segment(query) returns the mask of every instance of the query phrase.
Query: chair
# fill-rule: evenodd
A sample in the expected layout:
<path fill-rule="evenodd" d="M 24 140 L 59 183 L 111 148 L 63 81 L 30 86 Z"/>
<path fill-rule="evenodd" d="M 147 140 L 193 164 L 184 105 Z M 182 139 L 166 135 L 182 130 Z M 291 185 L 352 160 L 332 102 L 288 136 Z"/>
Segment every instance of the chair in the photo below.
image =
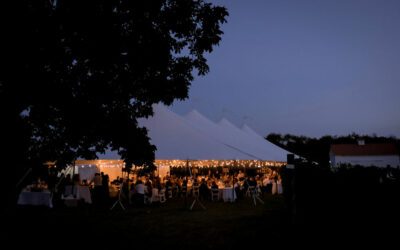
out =
<path fill-rule="evenodd" d="M 170 186 L 168 186 L 166 192 L 167 194 L 169 199 L 171 199 L 173 196 L 172 187 Z"/>
<path fill-rule="evenodd" d="M 161 203 L 165 203 L 166 201 L 166 197 L 165 193 L 166 191 L 165 189 L 161 189 L 159 192 L 158 196 L 159 198 L 159 202 Z"/>
<path fill-rule="evenodd" d="M 215 188 L 211 188 L 211 200 L 214 201 L 214 200 L 217 201 L 219 200 L 219 189 Z"/>
<path fill-rule="evenodd" d="M 183 197 L 187 197 L 187 189 L 188 191 L 187 186 L 182 186 L 182 187 L 180 191 L 180 195 Z"/>
<path fill-rule="evenodd" d="M 194 197 L 199 197 L 200 193 L 199 192 L 199 185 L 195 185 L 194 187 L 193 185 L 192 193 Z"/>
<path fill-rule="evenodd" d="M 156 202 L 160 201 L 159 200 L 159 190 L 157 188 L 153 188 L 152 190 L 151 203 Z M 165 197 L 165 194 L 164 195 Z"/>
<path fill-rule="evenodd" d="M 245 195 L 248 197 L 253 197 L 254 192 L 255 194 L 256 188 L 255 186 L 249 186 L 247 190 Z"/>

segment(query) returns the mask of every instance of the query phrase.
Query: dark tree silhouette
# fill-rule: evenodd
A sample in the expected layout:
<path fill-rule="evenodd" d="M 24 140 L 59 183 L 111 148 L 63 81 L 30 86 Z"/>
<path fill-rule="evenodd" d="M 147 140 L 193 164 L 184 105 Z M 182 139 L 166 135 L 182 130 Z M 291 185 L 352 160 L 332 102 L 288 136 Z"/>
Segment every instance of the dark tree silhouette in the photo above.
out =
<path fill-rule="evenodd" d="M 151 163 L 154 159 L 155 147 L 149 143 L 146 129 L 138 127 L 137 118 L 152 116 L 152 104 L 160 102 L 169 105 L 176 99 L 185 99 L 194 74 L 205 75 L 209 70 L 205 56 L 218 44 L 223 33 L 220 26 L 229 12 L 223 7 L 213 5 L 202 0 L 136 0 L 23 0 L 14 2 L 14 6 L 5 6 L 3 2 L 1 9 L 14 16 L 4 23 L 2 38 L 6 45 L 1 47 L 0 95 L 3 126 L 2 134 L 12 139 L 2 141 L 2 153 L 15 155 L 7 167 L 26 166 L 34 162 L 57 161 L 59 165 L 66 164 L 79 157 L 96 158 L 96 152 L 103 152 L 108 149 L 117 150 L 128 166 L 132 163 L 138 164 Z"/>

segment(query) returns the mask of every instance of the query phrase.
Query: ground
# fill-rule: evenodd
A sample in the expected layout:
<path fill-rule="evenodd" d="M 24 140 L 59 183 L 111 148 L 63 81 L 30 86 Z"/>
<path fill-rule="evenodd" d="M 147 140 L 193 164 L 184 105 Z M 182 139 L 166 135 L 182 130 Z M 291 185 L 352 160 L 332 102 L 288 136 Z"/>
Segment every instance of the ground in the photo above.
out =
<path fill-rule="evenodd" d="M 185 203 L 183 199 L 172 199 L 163 204 L 139 207 L 129 206 L 124 211 L 119 205 L 110 211 L 113 202 L 102 208 L 91 206 L 65 207 L 57 206 L 53 208 L 21 206 L 3 213 L 2 221 L 7 222 L 5 232 L 1 236 L 10 242 L 5 244 L 52 249 L 56 247 L 101 248 L 107 247 L 133 249 L 140 247 L 150 249 L 160 248 L 167 249 L 236 249 L 262 248 L 266 249 L 292 247 L 319 247 L 317 248 L 352 246 L 362 247 L 378 244 L 381 248 L 397 244 L 399 219 L 398 197 L 391 194 L 385 195 L 366 191 L 364 195 L 350 193 L 339 197 L 310 195 L 296 206 L 296 216 L 288 212 L 287 203 L 282 196 L 263 195 L 264 204 L 257 203 L 255 207 L 249 197 L 233 203 L 202 201 L 206 208 L 204 211 L 197 203 L 190 211 L 191 198 Z"/>
<path fill-rule="evenodd" d="M 58 245 L 62 242 L 71 246 L 90 247 L 103 247 L 107 245 L 126 248 L 147 247 L 151 249 L 161 247 L 165 249 L 234 249 L 262 245 L 267 246 L 278 245 L 285 242 L 287 237 L 291 234 L 288 218 L 285 213 L 283 197 L 268 195 L 262 198 L 266 204 L 257 203 L 255 207 L 250 199 L 241 200 L 234 203 L 204 201 L 205 211 L 196 203 L 192 210 L 187 209 L 191 202 L 190 198 L 186 206 L 183 200 L 170 200 L 163 204 L 141 207 L 129 207 L 126 211 L 117 206 L 113 210 L 90 207 L 69 208 L 65 207 L 52 209 L 33 207 L 18 207 L 13 214 L 11 236 L 20 236 L 19 238 L 25 240 L 19 243 L 30 245 L 38 244 L 43 246 L 51 242 Z"/>

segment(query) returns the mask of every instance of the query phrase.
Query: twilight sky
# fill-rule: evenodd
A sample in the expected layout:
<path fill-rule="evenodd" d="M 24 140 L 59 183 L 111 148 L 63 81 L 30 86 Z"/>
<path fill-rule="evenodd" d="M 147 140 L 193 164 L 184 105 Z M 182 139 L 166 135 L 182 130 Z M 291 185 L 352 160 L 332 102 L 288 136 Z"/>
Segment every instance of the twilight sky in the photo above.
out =
<path fill-rule="evenodd" d="M 191 87 L 188 99 L 182 102 L 175 102 L 171 109 L 179 114 L 184 114 L 195 108 L 213 121 L 219 121 L 223 116 L 239 127 L 245 123 L 264 136 L 270 133 L 287 133 L 317 137 L 325 135 L 346 135 L 352 132 L 362 134 L 393 135 L 400 138 L 400 0 L 233 0 L 214 0 L 210 2 L 226 6 L 230 14 L 228 21 L 222 27 L 224 34 L 219 46 L 207 57 L 210 68 L 209 74 L 204 77 L 196 77 Z"/>

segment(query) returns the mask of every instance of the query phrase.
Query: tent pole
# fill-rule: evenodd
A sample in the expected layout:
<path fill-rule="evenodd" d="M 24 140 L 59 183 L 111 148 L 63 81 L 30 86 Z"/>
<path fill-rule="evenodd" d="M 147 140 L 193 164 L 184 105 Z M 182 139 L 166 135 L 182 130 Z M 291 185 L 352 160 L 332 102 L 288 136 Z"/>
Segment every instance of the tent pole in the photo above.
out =
<path fill-rule="evenodd" d="M 74 184 L 75 176 L 75 167 L 76 167 L 75 163 L 76 163 L 74 158 L 73 164 L 72 177 L 71 175 L 72 184 L 71 191 L 72 195 L 74 195 L 75 183 Z"/>

